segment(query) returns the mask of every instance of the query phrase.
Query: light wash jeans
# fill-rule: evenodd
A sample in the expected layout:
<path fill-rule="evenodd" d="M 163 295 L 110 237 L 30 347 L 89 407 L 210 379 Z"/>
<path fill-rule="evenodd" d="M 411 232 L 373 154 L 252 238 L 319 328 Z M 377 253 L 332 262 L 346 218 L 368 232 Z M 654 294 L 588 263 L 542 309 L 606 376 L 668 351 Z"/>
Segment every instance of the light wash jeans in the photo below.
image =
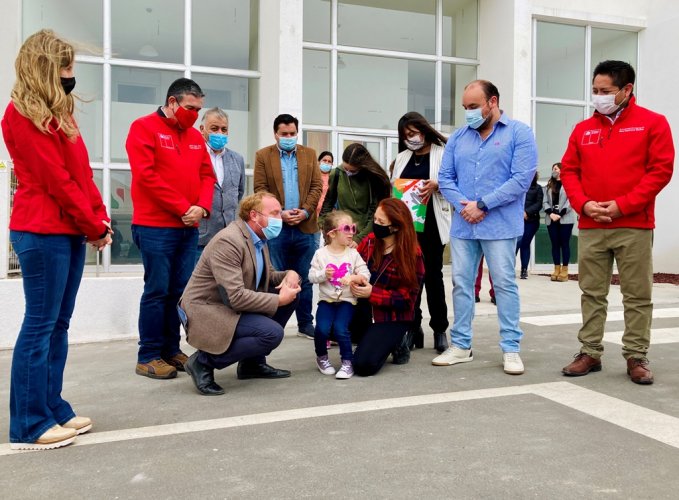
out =
<path fill-rule="evenodd" d="M 472 341 L 472 323 L 475 311 L 474 284 L 482 253 L 485 256 L 493 282 L 497 304 L 501 340 L 499 344 L 503 352 L 519 352 L 523 333 L 519 326 L 520 312 L 520 300 L 515 277 L 515 254 L 517 238 L 496 240 L 468 240 L 451 237 L 454 323 L 450 331 L 452 345 L 462 349 L 470 349 Z"/>

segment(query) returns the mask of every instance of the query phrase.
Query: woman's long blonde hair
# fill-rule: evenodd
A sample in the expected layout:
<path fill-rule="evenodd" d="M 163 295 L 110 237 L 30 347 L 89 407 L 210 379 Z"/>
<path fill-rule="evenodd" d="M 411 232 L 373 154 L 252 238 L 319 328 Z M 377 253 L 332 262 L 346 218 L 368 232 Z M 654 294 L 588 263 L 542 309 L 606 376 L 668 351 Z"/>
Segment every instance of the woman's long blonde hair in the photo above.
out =
<path fill-rule="evenodd" d="M 57 129 L 61 129 L 70 138 L 76 137 L 79 133 L 72 116 L 74 111 L 74 96 L 65 92 L 60 81 L 60 70 L 69 66 L 74 62 L 75 50 L 71 44 L 61 39 L 51 30 L 43 29 L 30 36 L 21 47 L 15 63 L 16 79 L 11 95 L 11 99 L 19 113 L 29 119 L 42 133 L 49 133 L 49 124 L 54 118 L 57 123 Z"/>

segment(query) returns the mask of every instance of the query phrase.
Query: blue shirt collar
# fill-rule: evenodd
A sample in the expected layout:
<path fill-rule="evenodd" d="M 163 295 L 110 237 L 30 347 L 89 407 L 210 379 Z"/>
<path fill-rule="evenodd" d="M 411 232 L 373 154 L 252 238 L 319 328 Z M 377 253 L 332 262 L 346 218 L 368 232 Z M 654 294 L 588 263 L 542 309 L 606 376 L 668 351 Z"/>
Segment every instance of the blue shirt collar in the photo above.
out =
<path fill-rule="evenodd" d="M 260 238 L 253 230 L 246 221 L 245 224 L 246 227 L 250 233 L 253 241 L 254 246 L 257 248 L 261 248 L 265 243 L 265 241 Z"/>

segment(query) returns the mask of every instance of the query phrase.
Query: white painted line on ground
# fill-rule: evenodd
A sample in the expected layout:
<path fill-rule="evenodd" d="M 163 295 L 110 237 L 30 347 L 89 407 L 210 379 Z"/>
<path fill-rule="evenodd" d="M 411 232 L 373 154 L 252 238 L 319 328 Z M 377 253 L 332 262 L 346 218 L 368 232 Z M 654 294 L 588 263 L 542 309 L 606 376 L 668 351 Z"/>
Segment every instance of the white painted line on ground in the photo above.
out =
<path fill-rule="evenodd" d="M 536 387 L 535 394 L 602 420 L 676 448 L 679 448 L 679 418 L 671 416 L 588 389 L 568 383 L 556 383 L 552 384 L 544 384 L 540 387 Z"/>
<path fill-rule="evenodd" d="M 674 343 L 679 343 L 679 328 L 664 328 L 662 329 L 651 329 L 651 345 Z M 616 331 L 614 332 L 606 332 L 604 335 L 604 341 L 622 345 L 622 339 L 623 331 Z"/>
<path fill-rule="evenodd" d="M 557 325 L 582 324 L 582 318 L 581 313 L 574 313 L 572 314 L 546 315 L 540 316 L 532 316 L 522 317 L 520 321 L 529 324 L 540 326 L 552 326 Z M 653 318 L 672 318 L 679 317 L 679 308 L 657 308 L 653 310 Z M 609 311 L 607 315 L 607 321 L 624 321 L 624 311 Z"/>
<path fill-rule="evenodd" d="M 328 416 L 349 414 L 418 406 L 530 394 L 537 395 L 674 447 L 679 448 L 679 418 L 667 415 L 565 382 L 548 383 L 486 389 L 386 399 L 288 410 L 207 420 L 169 424 L 88 434 L 78 437 L 76 443 L 70 446 L 84 446 L 198 432 L 289 421 Z M 17 455 L 24 452 L 12 451 L 6 442 L 0 445 L 0 456 Z"/>

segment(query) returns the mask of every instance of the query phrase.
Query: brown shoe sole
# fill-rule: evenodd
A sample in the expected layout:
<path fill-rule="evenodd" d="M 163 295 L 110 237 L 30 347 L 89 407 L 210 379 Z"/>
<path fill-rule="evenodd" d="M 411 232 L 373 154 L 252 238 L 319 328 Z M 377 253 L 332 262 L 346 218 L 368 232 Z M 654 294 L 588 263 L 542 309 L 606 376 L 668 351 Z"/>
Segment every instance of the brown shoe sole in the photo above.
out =
<path fill-rule="evenodd" d="M 586 371 L 582 372 L 572 372 L 568 371 L 564 368 L 563 370 L 562 368 L 562 374 L 566 376 L 576 377 L 579 376 L 583 376 L 588 374 L 591 372 L 598 372 L 602 370 L 602 365 L 600 364 L 601 365 L 596 365 L 591 367 L 591 368 Z"/>
<path fill-rule="evenodd" d="M 150 378 L 155 379 L 171 379 L 176 377 L 177 375 L 177 371 L 170 372 L 168 375 L 161 375 L 153 374 L 147 371 L 141 370 L 137 368 L 135 370 L 136 374 Z"/>

